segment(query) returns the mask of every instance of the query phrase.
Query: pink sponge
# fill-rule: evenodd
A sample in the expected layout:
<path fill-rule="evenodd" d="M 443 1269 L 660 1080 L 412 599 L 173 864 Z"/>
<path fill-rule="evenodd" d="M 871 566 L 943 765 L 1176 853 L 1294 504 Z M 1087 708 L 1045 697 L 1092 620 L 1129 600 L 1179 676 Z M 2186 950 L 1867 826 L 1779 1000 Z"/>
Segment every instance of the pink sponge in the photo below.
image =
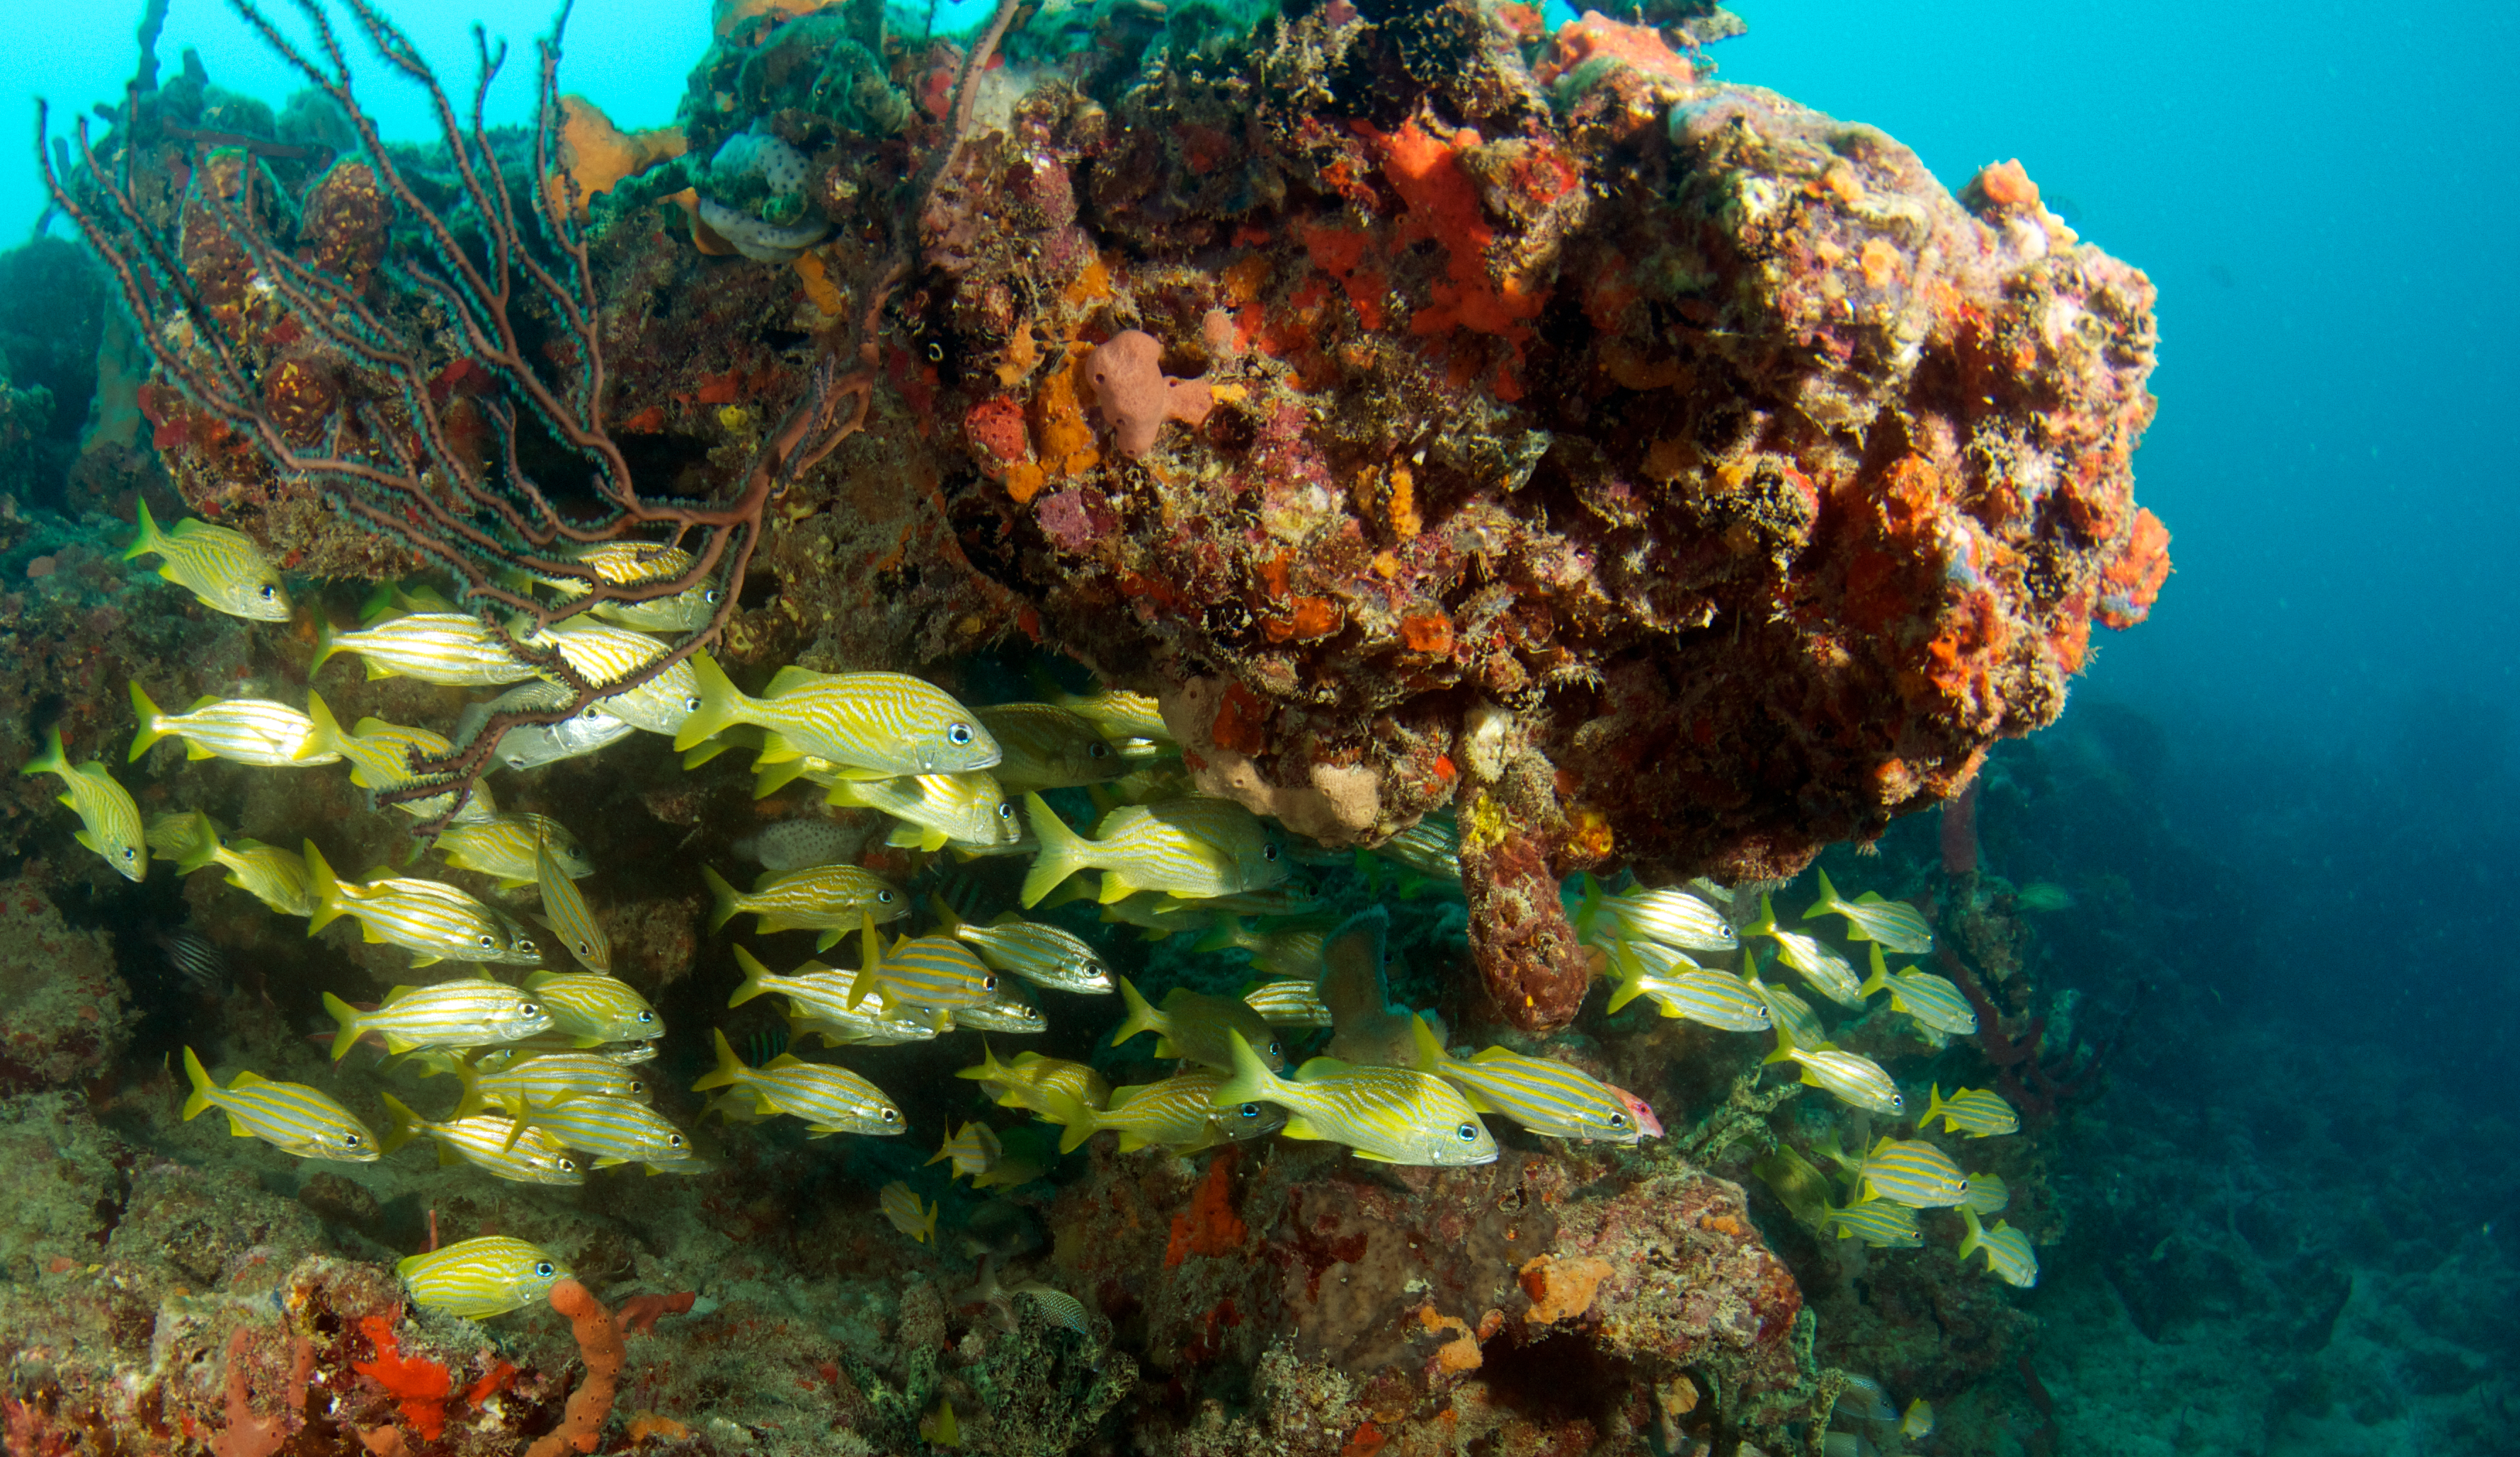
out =
<path fill-rule="evenodd" d="M 1089 352 L 1083 366 L 1096 402 L 1112 426 L 1119 451 L 1136 458 L 1152 449 L 1163 423 L 1174 419 L 1194 426 L 1204 421 L 1214 404 L 1209 388 L 1201 381 L 1169 378 L 1161 373 L 1161 342 L 1146 332 L 1125 331 Z"/>

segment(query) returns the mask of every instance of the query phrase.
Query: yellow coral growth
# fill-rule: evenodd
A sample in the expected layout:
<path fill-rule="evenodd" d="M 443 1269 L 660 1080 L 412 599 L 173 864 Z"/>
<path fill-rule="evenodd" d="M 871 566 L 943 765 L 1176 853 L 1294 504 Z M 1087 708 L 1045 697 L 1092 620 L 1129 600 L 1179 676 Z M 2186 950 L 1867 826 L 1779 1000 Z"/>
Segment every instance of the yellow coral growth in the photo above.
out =
<path fill-rule="evenodd" d="M 560 99 L 564 118 L 559 149 L 561 171 L 575 188 L 575 214 L 582 219 L 594 195 L 608 192 L 623 179 L 686 152 L 688 144 L 679 128 L 667 127 L 629 133 L 621 132 L 599 108 L 581 96 L 571 95 Z M 555 206 L 564 203 L 567 185 L 559 174 L 547 181 Z"/>

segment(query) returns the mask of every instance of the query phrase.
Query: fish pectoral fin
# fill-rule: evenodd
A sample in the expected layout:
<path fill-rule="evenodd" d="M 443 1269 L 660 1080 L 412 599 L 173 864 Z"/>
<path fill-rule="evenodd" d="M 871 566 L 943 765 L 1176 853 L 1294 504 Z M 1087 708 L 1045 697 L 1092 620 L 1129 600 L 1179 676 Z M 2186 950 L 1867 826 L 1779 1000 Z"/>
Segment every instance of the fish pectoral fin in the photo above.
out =
<path fill-rule="evenodd" d="M 1329 1136 L 1311 1124 L 1308 1118 L 1300 1114 L 1290 1113 L 1284 1126 L 1279 1130 L 1283 1136 L 1291 1138 L 1322 1141 L 1329 1140 Z"/>
<path fill-rule="evenodd" d="M 1351 1148 L 1351 1155 L 1360 1160 L 1391 1164 L 1398 1164 L 1404 1161 L 1389 1156 L 1372 1152 L 1360 1148 Z"/>
<path fill-rule="evenodd" d="M 203 747 L 197 741 L 187 740 L 186 760 L 195 761 L 208 759 L 216 757 L 211 751 Z"/>
<path fill-rule="evenodd" d="M 83 828 L 73 833 L 73 837 L 76 843 L 94 853 L 103 854 L 97 839 L 91 831 Z M 66 796 L 63 803 L 68 803 Z"/>

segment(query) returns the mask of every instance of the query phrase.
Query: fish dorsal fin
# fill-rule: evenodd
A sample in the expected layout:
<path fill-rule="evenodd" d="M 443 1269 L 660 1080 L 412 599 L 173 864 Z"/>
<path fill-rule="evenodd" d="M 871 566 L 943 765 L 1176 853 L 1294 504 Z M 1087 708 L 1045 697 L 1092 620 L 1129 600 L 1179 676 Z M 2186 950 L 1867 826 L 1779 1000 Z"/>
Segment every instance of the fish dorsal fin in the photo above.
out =
<path fill-rule="evenodd" d="M 229 1090 L 262 1084 L 270 1081 L 250 1071 L 242 1071 L 236 1075 L 229 1085 Z"/>
<path fill-rule="evenodd" d="M 827 676 L 791 663 L 783 667 L 771 678 L 762 694 L 763 698 L 777 698 L 787 693 L 824 682 Z"/>
<path fill-rule="evenodd" d="M 1308 1060 L 1297 1069 L 1294 1076 L 1296 1082 L 1308 1082 L 1348 1073 L 1353 1070 L 1353 1065 L 1340 1059 L 1325 1056 L 1320 1056 Z"/>
<path fill-rule="evenodd" d="M 1116 1113 L 1146 1090 L 1148 1084 L 1136 1084 L 1114 1088 L 1109 1095 L 1102 1112 L 1106 1114 Z"/>

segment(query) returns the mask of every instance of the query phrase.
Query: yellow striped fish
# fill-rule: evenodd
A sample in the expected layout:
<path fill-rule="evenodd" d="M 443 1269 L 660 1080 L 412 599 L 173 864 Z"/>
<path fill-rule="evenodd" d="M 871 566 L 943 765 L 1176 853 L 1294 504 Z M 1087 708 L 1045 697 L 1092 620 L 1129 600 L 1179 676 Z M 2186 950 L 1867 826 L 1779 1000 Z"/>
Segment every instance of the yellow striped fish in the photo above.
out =
<path fill-rule="evenodd" d="M 593 873 L 592 861 L 581 842 L 566 827 L 551 817 L 528 812 L 506 812 L 452 825 L 438 835 L 432 847 L 444 855 L 449 865 L 495 877 L 504 891 L 537 883 L 537 843 L 546 844 L 558 868 L 569 880 L 581 879 Z"/>
<path fill-rule="evenodd" d="M 508 1117 L 486 1114 L 459 1117 L 440 1123 L 424 1119 L 389 1093 L 380 1094 L 390 1123 L 382 1144 L 388 1155 L 419 1136 L 428 1136 L 438 1142 L 440 1166 L 467 1163 L 507 1180 L 554 1186 L 576 1186 L 584 1183 L 585 1171 L 566 1147 L 539 1128 L 521 1128 Z"/>
<path fill-rule="evenodd" d="M 1106 1107 L 1112 1091 L 1101 1075 L 1089 1065 L 1029 1052 L 1019 1054 L 1012 1063 L 1000 1063 L 984 1041 L 982 1064 L 957 1071 L 956 1077 L 979 1082 L 1000 1106 L 1022 1108 L 1045 1120 L 1052 1120 L 1053 1100 L 1064 1100 L 1098 1110 Z"/>
<path fill-rule="evenodd" d="M 170 715 L 158 708 L 135 678 L 129 686 L 139 728 L 128 757 L 135 763 L 155 744 L 169 735 L 186 739 L 188 760 L 201 760 L 215 757 L 258 767 L 293 767 L 328 764 L 340 756 L 309 753 L 314 725 L 306 714 L 273 700 L 199 698 L 186 714 Z"/>
<path fill-rule="evenodd" d="M 498 1106 L 514 1118 L 531 1106 L 541 1106 L 580 1096 L 643 1098 L 649 1093 L 647 1082 L 615 1061 L 590 1052 L 549 1052 L 532 1055 L 484 1073 L 460 1056 L 448 1059 L 465 1091 L 456 1116 L 467 1117 Z"/>
<path fill-rule="evenodd" d="M 784 1052 L 757 1070 L 746 1066 L 737 1055 L 722 1031 L 713 1032 L 717 1066 L 694 1083 L 695 1092 L 728 1086 L 750 1098 L 759 1108 L 803 1120 L 812 1138 L 838 1133 L 892 1135 L 906 1131 L 906 1124 L 897 1106 L 869 1081 L 843 1068 L 808 1062 Z"/>
<path fill-rule="evenodd" d="M 148 816 L 144 822 L 144 841 L 152 858 L 183 863 L 198 859 L 221 841 L 225 833 L 213 817 L 201 811 L 160 812 Z"/>
<path fill-rule="evenodd" d="M 1108 968 L 1092 946 L 1075 935 L 1056 926 L 1026 921 L 1010 910 L 986 925 L 967 923 L 938 901 L 930 903 L 940 910 L 945 930 L 972 946 L 982 960 L 996 970 L 1044 987 L 1078 993 L 1106 994 L 1115 989 Z"/>
<path fill-rule="evenodd" d="M 589 684 L 606 685 L 624 680 L 670 651 L 666 643 L 641 633 L 597 623 L 569 622 L 522 640 L 536 646 L 552 646 Z M 651 732 L 673 736 L 699 704 L 698 684 L 688 661 L 674 664 L 644 684 L 595 699 L 603 712 Z"/>
<path fill-rule="evenodd" d="M 1785 1029 L 1799 1046 L 1817 1047 L 1827 1041 L 1825 1029 L 1809 1003 L 1787 988 L 1759 979 L 1753 970 L 1743 978 L 1769 1008 L 1772 1025 Z M 1745 964 L 1755 964 L 1755 955 L 1744 951 Z"/>
<path fill-rule="evenodd" d="M 1923 1438 L 1932 1433 L 1935 1422 L 1935 1412 L 1931 1402 L 1921 1397 L 1912 1400 L 1903 1414 L 1899 1430 L 1902 1436 L 1913 1441 Z"/>
<path fill-rule="evenodd" d="M 1858 1190 L 1865 1199 L 1884 1198 L 1915 1209 L 1958 1207 L 1967 1202 L 1968 1182 L 1961 1170 L 1936 1144 L 1920 1139 L 1895 1140 L 1885 1136 L 1877 1140 L 1862 1162 L 1857 1174 Z"/>
<path fill-rule="evenodd" d="M 378 1142 L 362 1123 L 335 1099 L 311 1086 L 266 1080 L 251 1072 L 239 1072 L 226 1088 L 219 1088 L 191 1047 L 184 1048 L 185 1067 L 193 1088 L 181 1112 L 185 1122 L 214 1108 L 228 1115 L 234 1136 L 258 1138 L 297 1157 L 363 1164 L 381 1157 Z"/>
<path fill-rule="evenodd" d="M 824 865 L 763 876 L 750 893 L 739 893 L 711 868 L 702 871 L 715 903 L 709 928 L 716 932 L 737 914 L 755 913 L 758 935 L 792 929 L 856 930 L 863 912 L 885 924 L 909 914 L 908 898 L 887 879 L 853 865 Z"/>
<path fill-rule="evenodd" d="M 1319 982 L 1327 971 L 1323 950 L 1328 928 L 1316 922 L 1292 924 L 1266 931 L 1247 928 L 1240 917 L 1229 915 L 1219 919 L 1192 949 L 1203 953 L 1232 948 L 1249 953 L 1253 969 L 1264 976 Z"/>
<path fill-rule="evenodd" d="M 1264 889 L 1284 879 L 1292 867 L 1282 841 L 1246 810 L 1231 801 L 1195 798 L 1169 799 L 1147 805 L 1122 805 L 1104 816 L 1090 840 L 1070 829 L 1036 793 L 1024 796 L 1032 829 L 1042 845 L 1024 881 L 1020 904 L 1030 908 L 1072 873 L 1099 868 L 1104 873 L 1100 901 L 1110 905 L 1138 891 L 1163 891 L 1184 899 L 1200 899 Z"/>
<path fill-rule="evenodd" d="M 1686 1019 L 1722 1030 L 1740 1032 L 1765 1032 L 1773 1025 L 1773 1014 L 1755 987 L 1731 972 L 1690 967 L 1666 975 L 1636 969 L 1615 986 L 1605 1009 L 1614 1013 L 1641 995 L 1652 1000 L 1665 1018 Z"/>
<path fill-rule="evenodd" d="M 952 1009 L 951 1023 L 957 1029 L 1023 1036 L 1039 1035 L 1047 1031 L 1047 1016 L 1019 989 L 1020 983 L 1002 978 L 995 989 L 980 1002 Z"/>
<path fill-rule="evenodd" d="M 442 758 L 455 752 L 450 741 L 428 729 L 388 724 L 373 717 L 360 720 L 352 732 L 343 732 L 319 694 L 308 691 L 308 714 L 314 726 L 306 750 L 311 757 L 330 754 L 350 763 L 352 782 L 374 794 L 424 781 L 411 773 L 415 759 Z M 455 817 L 457 823 L 486 819 L 499 813 L 488 784 L 475 781 L 468 801 Z M 450 793 L 395 804 L 394 808 L 426 819 L 444 813 L 455 797 Z"/>
<path fill-rule="evenodd" d="M 1613 939 L 1648 940 L 1686 950 L 1725 951 L 1738 947 L 1738 935 L 1717 909 L 1689 891 L 1674 887 L 1653 889 L 1638 887 L 1616 894 L 1605 894 L 1597 879 L 1587 872 L 1573 921 L 1580 938 L 1590 942 Z"/>
<path fill-rule="evenodd" d="M 1177 747 L 1161 716 L 1159 701 L 1148 694 L 1124 689 L 1107 688 L 1086 695 L 1058 693 L 1051 696 L 1058 705 L 1093 723 L 1105 737 L 1115 741 L 1146 740 L 1150 746 L 1168 749 Z"/>
<path fill-rule="evenodd" d="M 1273 1072 L 1284 1066 L 1283 1043 L 1255 1009 L 1238 999 L 1196 993 L 1182 987 L 1170 991 L 1161 1009 L 1151 1006 L 1125 976 L 1119 979 L 1126 1014 L 1108 1043 L 1116 1047 L 1141 1032 L 1157 1034 L 1155 1057 L 1186 1059 L 1225 1073 L 1233 1067 L 1232 1038 L 1238 1037 Z"/>
<path fill-rule="evenodd" d="M 542 1004 L 557 1031 L 588 1046 L 661 1037 L 666 1029 L 652 1005 L 629 985 L 604 973 L 559 973 L 540 971 L 528 976 L 523 987 Z"/>
<path fill-rule="evenodd" d="M 270 908 L 292 916 L 311 917 L 316 908 L 304 862 L 298 854 L 242 836 L 221 843 L 215 842 L 177 863 L 179 873 L 188 874 L 215 863 L 227 870 L 226 884 L 247 891 Z"/>
<path fill-rule="evenodd" d="M 949 1185 L 956 1176 L 969 1175 L 975 1180 L 994 1167 L 1002 1155 L 1003 1147 L 996 1133 L 984 1124 L 968 1122 L 945 1139 L 936 1155 L 926 1162 L 927 1166 L 950 1161 Z"/>
<path fill-rule="evenodd" d="M 144 500 L 138 507 L 138 535 L 121 555 L 126 562 L 147 554 L 160 555 L 159 576 L 191 592 L 203 604 L 228 615 L 258 621 L 288 621 L 292 610 L 278 574 L 251 540 L 241 532 L 194 519 L 180 520 L 170 532 L 159 532 Z"/>
<path fill-rule="evenodd" d="M 2005 1181 L 1992 1172 L 1972 1172 L 1967 1175 L 1969 1191 L 1963 1206 L 1984 1216 L 2003 1212 L 2008 1206 L 2009 1192 Z"/>
<path fill-rule="evenodd" d="M 761 699 L 741 694 L 707 654 L 693 656 L 700 704 L 674 736 L 677 750 L 688 749 L 735 724 L 754 724 L 770 732 L 762 757 L 771 761 L 804 755 L 880 775 L 953 773 L 992 768 L 1003 758 L 1000 746 L 971 711 L 950 695 L 920 679 L 893 673 L 820 674 L 792 666 L 779 670 Z"/>
<path fill-rule="evenodd" d="M 901 1181 L 895 1180 L 884 1185 L 879 1192 L 878 1207 L 885 1217 L 896 1229 L 923 1245 L 932 1239 L 941 1203 L 924 1205 L 917 1194 Z"/>
<path fill-rule="evenodd" d="M 1844 958 L 1813 937 L 1779 928 L 1776 922 L 1769 897 L 1761 897 L 1761 919 L 1746 928 L 1750 934 L 1768 936 L 1778 945 L 1778 960 L 1798 973 L 1824 995 L 1843 1006 L 1861 1010 L 1867 1003 L 1863 981 Z"/>
<path fill-rule="evenodd" d="M 1152 1145 L 1183 1153 L 1224 1142 L 1230 1136 L 1216 1126 L 1218 1116 L 1239 1117 L 1239 1104 L 1220 1111 L 1215 1094 L 1225 1082 L 1225 1075 L 1203 1068 L 1152 1083 L 1111 1089 L 1102 1107 L 1095 1108 L 1064 1092 L 1043 1089 L 1044 1117 L 1064 1126 L 1059 1152 L 1070 1153 L 1102 1129 L 1117 1132 L 1119 1152 L 1128 1153 Z"/>
<path fill-rule="evenodd" d="M 951 845 L 985 848 L 1012 845 L 1021 839 L 1025 828 L 998 781 L 984 770 L 958 774 L 921 775 L 863 781 L 834 779 L 828 785 L 826 803 L 834 806 L 873 809 L 901 821 L 888 835 L 886 844 L 934 852 Z"/>
<path fill-rule="evenodd" d="M 362 883 L 341 883 L 311 840 L 303 845 L 309 894 L 314 905 L 307 934 L 311 937 L 345 913 L 360 920 L 365 942 L 399 946 L 413 952 L 416 966 L 450 959 L 531 965 L 542 960 L 537 945 L 503 914 L 450 884 L 408 877 L 384 877 Z"/>
<path fill-rule="evenodd" d="M 1091 720 L 1051 702 L 1019 702 L 977 708 L 978 720 L 1000 743 L 1003 757 L 994 773 L 1007 790 L 1017 793 L 1090 784 L 1120 776 L 1130 766 Z"/>
<path fill-rule="evenodd" d="M 1541 1136 L 1627 1144 L 1662 1135 L 1664 1129 L 1650 1107 L 1634 1095 L 1556 1060 L 1532 1057 L 1492 1045 L 1467 1059 L 1453 1058 L 1421 1017 L 1412 1016 L 1417 1066 L 1457 1085 L 1474 1112 L 1500 1114 Z"/>
<path fill-rule="evenodd" d="M 590 971 L 608 976 L 610 970 L 610 949 L 608 939 L 591 907 L 559 861 L 546 837 L 537 841 L 535 861 L 544 924 L 554 932 L 564 951 Z M 606 1041 L 620 1036 L 650 1036 L 649 1031 L 605 1036 Z"/>
<path fill-rule="evenodd" d="M 622 541 L 591 543 L 571 558 L 608 583 L 622 586 L 670 581 L 690 570 L 697 559 L 686 550 L 668 545 Z M 672 596 L 637 602 L 604 601 L 589 609 L 596 615 L 626 628 L 657 632 L 688 632 L 706 626 L 723 596 L 722 590 L 704 581 Z M 572 600 L 587 594 L 587 585 L 573 578 L 536 573 L 537 579 L 555 588 L 563 599 Z"/>
<path fill-rule="evenodd" d="M 310 677 L 331 657 L 347 650 L 359 656 L 371 681 L 405 676 L 436 684 L 454 686 L 503 685 L 534 677 L 534 668 L 515 655 L 497 631 L 471 613 L 437 612 L 397 616 L 371 628 L 337 634 L 328 625 L 320 630 L 318 649 L 307 670 Z"/>
<path fill-rule="evenodd" d="M 403 1258 L 395 1270 L 411 1293 L 414 1304 L 467 1319 L 486 1319 L 546 1300 L 554 1284 L 572 1273 L 533 1244 L 504 1236 L 481 1236 Z"/>
<path fill-rule="evenodd" d="M 791 1008 L 788 1018 L 792 1038 L 800 1039 L 808 1036 L 819 1036 L 827 1048 L 847 1045 L 881 1046 L 932 1040 L 950 1026 L 940 1028 L 938 1014 L 905 1009 L 891 1012 L 883 1011 L 878 997 L 870 997 L 846 1018 L 822 1018 Z"/>
<path fill-rule="evenodd" d="M 1840 897 L 1823 869 L 1818 870 L 1820 899 L 1802 917 L 1806 921 L 1830 913 L 1840 914 L 1848 921 L 1848 934 L 1851 940 L 1872 942 L 1901 953 L 1921 954 L 1933 949 L 1933 929 L 1918 910 L 1909 903 L 1888 901 L 1872 891 L 1864 893 L 1851 902 Z"/>
<path fill-rule="evenodd" d="M 426 987 L 394 987 L 377 1008 L 363 1012 L 327 992 L 322 1003 L 338 1025 L 331 1055 L 338 1062 L 362 1037 L 371 1033 L 381 1036 L 388 1052 L 397 1054 L 421 1048 L 472 1046 L 516 1041 L 552 1030 L 553 1022 L 543 1008 L 518 989 L 485 977 L 471 977 Z"/>
<path fill-rule="evenodd" d="M 1870 974 L 1860 990 L 1868 997 L 1875 992 L 1888 991 L 1894 1010 L 1906 1014 L 1921 1026 L 1945 1037 L 1973 1035 L 1978 1028 L 1974 1009 L 1956 984 L 1940 976 L 1911 968 L 1890 974 L 1880 945 L 1870 948 Z"/>
<path fill-rule="evenodd" d="M 2019 1130 L 2018 1113 L 2000 1095 L 1989 1089 L 1958 1088 L 1949 1102 L 1942 1101 L 1937 1083 L 1930 1091 L 1928 1108 L 1918 1121 L 1919 1129 L 1928 1128 L 1936 1117 L 1945 1119 L 1947 1132 L 1962 1133 L 1974 1137 L 2005 1135 Z"/>
<path fill-rule="evenodd" d="M 863 912 L 863 964 L 852 987 L 852 1005 L 878 993 L 886 1009 L 904 1006 L 931 1009 L 961 1009 L 986 1002 L 997 988 L 998 978 L 968 946 L 949 934 L 900 939 L 884 949 L 871 912 Z"/>
<path fill-rule="evenodd" d="M 1373 856 L 1396 862 L 1427 879 L 1458 885 L 1462 877 L 1459 856 L 1460 837 L 1457 819 L 1450 813 L 1427 817 L 1400 831 L 1372 850 Z"/>
<path fill-rule="evenodd" d="M 148 861 L 146 832 L 135 802 L 99 762 L 92 761 L 74 769 L 68 762 L 58 728 L 47 729 L 45 751 L 20 769 L 22 776 L 52 772 L 64 780 L 68 788 L 57 800 L 79 816 L 84 827 L 73 835 L 77 843 L 100 856 L 113 870 L 135 883 L 145 880 Z"/>
<path fill-rule="evenodd" d="M 1977 1211 L 1963 1206 L 1960 1213 L 1966 1230 L 1958 1248 L 1958 1257 L 1964 1264 L 1972 1254 L 1985 1251 L 1990 1271 L 2006 1283 L 2021 1288 L 2035 1287 L 2039 1273 L 2039 1264 L 2027 1234 L 2000 1219 L 1991 1232 L 1981 1224 Z"/>
<path fill-rule="evenodd" d="M 1323 1000 L 1320 988 L 1315 982 L 1298 978 L 1278 978 L 1258 982 L 1244 989 L 1239 998 L 1273 1028 L 1329 1028 L 1333 1021 L 1330 1009 Z"/>
<path fill-rule="evenodd" d="M 1786 1023 L 1776 1025 L 1778 1047 L 1763 1060 L 1768 1063 L 1791 1062 L 1799 1065 L 1803 1083 L 1822 1087 L 1850 1105 L 1895 1116 L 1902 1111 L 1905 1101 L 1888 1073 L 1868 1056 L 1842 1050 L 1824 1041 L 1808 1048 L 1801 1045 Z"/>
<path fill-rule="evenodd" d="M 1494 1162 L 1497 1144 L 1461 1092 L 1443 1079 L 1415 1069 L 1389 1066 L 1353 1066 L 1326 1058 L 1312 1059 L 1291 1081 L 1276 1076 L 1238 1032 L 1227 1032 L 1234 1064 L 1233 1075 L 1216 1090 L 1215 1101 L 1220 1107 L 1252 1102 L 1274 1103 L 1287 1110 L 1284 1136 L 1338 1142 L 1360 1159 L 1414 1166 L 1460 1167 Z"/>
<path fill-rule="evenodd" d="M 633 1162 L 671 1166 L 692 1156 L 690 1140 L 680 1129 L 641 1101 L 593 1094 L 530 1107 L 516 1118 L 508 1136 L 514 1142 L 529 1131 L 541 1131 L 563 1146 L 594 1155 L 594 1168 L 608 1168 Z"/>
<path fill-rule="evenodd" d="M 765 993 L 785 994 L 795 1009 L 818 1020 L 845 1023 L 863 1018 L 872 1024 L 880 1011 L 880 998 L 871 994 L 863 998 L 853 993 L 857 974 L 810 961 L 800 964 L 792 974 L 774 974 L 746 949 L 734 947 L 734 955 L 744 976 L 726 1005 L 731 1009 Z"/>
<path fill-rule="evenodd" d="M 1913 1209 L 1885 1199 L 1866 1199 L 1844 1207 L 1829 1207 L 1822 1221 L 1840 1239 L 1856 1238 L 1872 1248 L 1921 1248 L 1922 1244 Z"/>

